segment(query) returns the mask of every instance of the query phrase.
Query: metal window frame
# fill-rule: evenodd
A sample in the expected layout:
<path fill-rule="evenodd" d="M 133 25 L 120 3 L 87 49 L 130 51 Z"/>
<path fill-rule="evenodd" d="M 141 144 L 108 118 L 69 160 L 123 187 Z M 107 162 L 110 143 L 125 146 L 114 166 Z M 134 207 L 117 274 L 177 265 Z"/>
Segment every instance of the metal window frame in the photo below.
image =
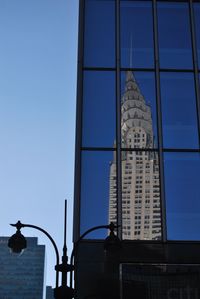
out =
<path fill-rule="evenodd" d="M 116 175 L 117 179 L 117 217 L 118 225 L 122 225 L 122 184 L 121 161 L 121 153 L 124 151 L 155 151 L 159 153 L 160 183 L 160 196 L 162 216 L 162 242 L 167 242 L 166 209 L 164 167 L 163 154 L 166 152 L 191 152 L 200 153 L 200 148 L 196 149 L 188 149 L 166 148 L 163 147 L 163 139 L 161 101 L 160 72 L 179 72 L 184 73 L 188 72 L 194 74 L 194 76 L 198 124 L 199 140 L 200 140 L 200 102 L 199 79 L 199 73 L 197 51 L 197 47 L 195 29 L 194 3 L 199 3 L 200 1 L 192 0 L 179 0 L 178 2 L 181 2 L 188 3 L 189 9 L 190 26 L 192 49 L 193 65 L 193 69 L 170 69 L 160 68 L 159 57 L 158 21 L 157 8 L 157 3 L 162 2 L 176 2 L 178 1 L 170 0 L 144 0 L 152 3 L 153 29 L 154 57 L 154 68 L 127 68 L 121 67 L 121 63 L 120 22 L 120 4 L 123 0 L 113 0 L 115 4 L 115 59 L 116 63 L 115 67 L 94 67 L 84 66 L 84 32 L 85 0 L 79 0 L 79 30 L 78 53 L 78 61 L 77 100 L 76 125 L 75 165 L 74 205 L 74 241 L 76 241 L 80 235 L 80 225 L 81 203 L 80 192 L 81 194 L 81 161 L 82 151 L 116 151 L 117 163 L 117 171 Z M 140 72 L 154 72 L 155 79 L 157 122 L 158 147 L 154 149 L 129 149 L 121 149 L 121 71 L 130 70 Z M 83 75 L 84 71 L 114 71 L 116 75 L 116 142 L 117 146 L 115 149 L 110 147 L 82 147 L 82 111 L 83 105 L 82 101 L 83 91 Z M 120 228 L 117 235 L 122 238 L 122 229 Z M 144 242 L 142 239 L 140 242 Z"/>

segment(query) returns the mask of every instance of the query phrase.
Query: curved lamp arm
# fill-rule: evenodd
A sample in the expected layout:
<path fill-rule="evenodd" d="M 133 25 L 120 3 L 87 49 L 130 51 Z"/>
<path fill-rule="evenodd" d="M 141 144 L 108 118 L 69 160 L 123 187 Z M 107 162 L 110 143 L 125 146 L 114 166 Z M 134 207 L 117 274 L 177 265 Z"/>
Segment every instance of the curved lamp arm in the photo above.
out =
<path fill-rule="evenodd" d="M 78 239 L 74 244 L 73 250 L 72 250 L 70 258 L 70 265 L 72 265 L 74 257 L 75 251 L 79 243 L 85 236 L 93 231 L 101 229 L 108 229 L 112 231 L 113 230 L 118 227 L 120 227 L 113 224 L 115 223 L 111 223 L 108 225 L 102 225 L 93 227 L 84 232 Z M 72 270 L 70 273 L 70 287 L 72 287 Z"/>
<path fill-rule="evenodd" d="M 56 256 L 56 265 L 59 265 L 59 254 L 57 246 L 55 242 L 49 233 L 45 230 L 38 226 L 37 226 L 30 224 L 24 224 L 19 221 L 15 224 L 9 224 L 14 227 L 16 227 L 19 231 L 21 228 L 28 227 L 33 228 L 40 231 L 46 235 L 48 237 L 52 244 L 55 250 Z M 56 287 L 58 287 L 59 273 L 56 269 Z"/>

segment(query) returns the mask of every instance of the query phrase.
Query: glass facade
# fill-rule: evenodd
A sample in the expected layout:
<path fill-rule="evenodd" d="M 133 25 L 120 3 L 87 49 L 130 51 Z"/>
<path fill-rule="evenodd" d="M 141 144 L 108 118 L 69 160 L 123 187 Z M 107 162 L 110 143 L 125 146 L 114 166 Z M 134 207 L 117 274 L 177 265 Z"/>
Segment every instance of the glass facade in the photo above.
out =
<path fill-rule="evenodd" d="M 85 16 L 84 29 L 87 33 L 84 37 L 84 67 L 115 67 L 115 1 L 110 0 L 108 1 L 85 1 Z M 102 45 L 106 45 L 106 47 L 102 47 Z"/>
<path fill-rule="evenodd" d="M 114 72 L 104 71 L 106 72 L 99 71 L 93 72 L 89 71 L 85 71 L 84 74 L 83 101 L 83 105 L 82 138 L 82 143 L 84 147 L 113 147 L 113 142 L 116 138 L 116 128 L 115 130 L 116 119 L 115 110 L 116 112 L 115 103 L 115 76 Z"/>
<path fill-rule="evenodd" d="M 26 238 L 27 242 L 27 248 L 20 255 L 18 254 L 11 253 L 8 247 L 8 237 L 0 237 L 0 265 L 1 263 L 0 272 L 0 298 L 19 299 L 43 299 L 44 287 L 44 279 L 45 257 L 45 245 L 37 245 L 37 238 Z"/>
<path fill-rule="evenodd" d="M 153 25 L 152 6 L 151 2 L 147 1 L 121 1 L 120 6 L 121 28 L 120 26 L 121 34 L 121 66 L 127 68 L 133 67 L 138 68 L 154 68 L 154 54 L 153 31 Z"/>
<path fill-rule="evenodd" d="M 191 35 L 190 27 L 189 2 L 182 2 L 176 1 L 172 3 L 167 1 L 161 2 L 157 1 L 157 7 L 158 25 L 159 53 L 160 67 L 168 69 L 193 69 L 192 58 L 192 52 Z"/>
<path fill-rule="evenodd" d="M 161 90 L 162 112 L 163 134 L 163 144 L 165 148 L 186 149 L 190 148 L 193 149 L 197 149 L 199 145 L 197 119 L 196 98 L 194 80 L 194 75 L 191 73 L 181 72 L 161 72 L 160 76 Z"/>
<path fill-rule="evenodd" d="M 138 240 L 165 241 L 169 240 L 200 241 L 198 229 L 200 220 L 198 180 L 200 171 L 199 155 L 200 103 L 199 81 L 200 37 L 200 1 L 169 1 L 147 0 L 143 1 L 111 0 L 104 1 L 94 0 L 85 0 L 80 2 L 83 7 L 80 21 L 78 99 L 76 157 L 75 206 L 75 238 L 88 229 L 97 225 L 107 224 L 111 221 L 121 226 L 118 233 L 121 238 L 127 240 Z M 104 238 L 107 234 L 103 232 L 95 232 L 87 238 Z"/>
<path fill-rule="evenodd" d="M 122 292 L 121 298 L 125 299 L 129 299 L 133 298 L 132 295 L 134 292 L 135 297 L 145 299 L 156 298 L 154 299 L 163 298 L 172 299 L 186 298 L 190 298 L 195 299 L 199 298 L 200 291 L 199 284 L 200 273 L 199 268 L 199 264 L 190 266 L 186 265 L 172 264 L 171 265 L 165 264 L 156 264 L 152 265 L 144 264 L 121 264 L 120 267 L 121 292 Z"/>

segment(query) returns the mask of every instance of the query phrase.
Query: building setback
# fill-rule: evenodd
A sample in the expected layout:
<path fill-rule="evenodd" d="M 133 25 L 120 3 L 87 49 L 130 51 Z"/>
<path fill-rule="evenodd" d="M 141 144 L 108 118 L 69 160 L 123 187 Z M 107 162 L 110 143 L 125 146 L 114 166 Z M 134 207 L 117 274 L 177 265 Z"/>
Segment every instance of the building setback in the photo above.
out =
<path fill-rule="evenodd" d="M 7 245 L 9 237 L 0 237 L 0 299 L 43 299 L 44 283 L 45 252 L 45 245 L 37 245 L 37 238 L 31 237 L 26 238 L 27 240 L 27 247 L 21 255 L 11 253 Z"/>

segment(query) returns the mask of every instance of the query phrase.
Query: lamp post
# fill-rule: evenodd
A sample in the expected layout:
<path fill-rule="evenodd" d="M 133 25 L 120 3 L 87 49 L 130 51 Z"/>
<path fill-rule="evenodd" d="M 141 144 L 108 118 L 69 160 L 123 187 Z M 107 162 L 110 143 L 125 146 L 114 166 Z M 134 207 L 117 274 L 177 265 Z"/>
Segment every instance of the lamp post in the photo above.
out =
<path fill-rule="evenodd" d="M 119 226 L 115 226 L 113 222 L 108 225 L 102 225 L 93 227 L 89 229 L 81 235 L 75 243 L 70 257 L 70 264 L 68 264 L 67 248 L 66 243 L 66 227 L 67 207 L 67 203 L 65 199 L 65 209 L 64 232 L 64 240 L 62 261 L 61 265 L 59 262 L 60 261 L 59 252 L 56 244 L 54 240 L 48 232 L 42 228 L 38 226 L 30 224 L 24 224 L 19 221 L 15 224 L 10 224 L 11 226 L 16 227 L 17 230 L 15 234 L 11 236 L 8 242 L 8 247 L 10 247 L 14 253 L 19 253 L 27 247 L 26 239 L 21 233 L 20 229 L 27 227 L 32 228 L 38 230 L 46 235 L 51 242 L 54 248 L 56 256 L 56 263 L 55 267 L 56 273 L 56 283 L 54 291 L 54 299 L 72 299 L 74 296 L 74 290 L 72 284 L 73 284 L 72 279 L 73 275 L 72 274 L 75 268 L 74 263 L 74 256 L 77 248 L 81 240 L 87 235 L 93 231 L 101 229 L 105 229 L 110 230 L 109 236 L 105 239 L 104 244 L 104 249 L 113 251 L 121 247 L 121 242 L 118 237 L 114 234 L 114 230 Z M 67 286 L 67 273 L 70 272 L 70 286 Z M 59 272 L 63 273 L 62 274 L 61 286 L 59 286 Z"/>
<path fill-rule="evenodd" d="M 54 248 L 56 256 L 56 263 L 55 267 L 56 273 L 56 283 L 54 291 L 54 298 L 57 299 L 70 299 L 74 297 L 74 290 L 72 287 L 68 287 L 67 284 L 67 273 L 73 271 L 74 267 L 68 263 L 67 249 L 66 242 L 66 228 L 67 206 L 67 202 L 65 199 L 65 203 L 64 236 L 64 240 L 62 260 L 61 264 L 60 261 L 59 252 L 56 244 L 54 240 L 48 232 L 42 228 L 38 226 L 30 224 L 26 224 L 22 223 L 19 221 L 15 224 L 10 224 L 11 226 L 16 227 L 17 230 L 15 234 L 11 236 L 9 240 L 8 241 L 8 245 L 14 253 L 19 253 L 27 247 L 26 241 L 25 237 L 21 234 L 21 228 L 23 228 L 27 227 L 35 229 L 45 234 L 51 242 Z M 63 273 L 62 274 L 62 279 L 61 286 L 59 286 L 59 272 Z"/>

